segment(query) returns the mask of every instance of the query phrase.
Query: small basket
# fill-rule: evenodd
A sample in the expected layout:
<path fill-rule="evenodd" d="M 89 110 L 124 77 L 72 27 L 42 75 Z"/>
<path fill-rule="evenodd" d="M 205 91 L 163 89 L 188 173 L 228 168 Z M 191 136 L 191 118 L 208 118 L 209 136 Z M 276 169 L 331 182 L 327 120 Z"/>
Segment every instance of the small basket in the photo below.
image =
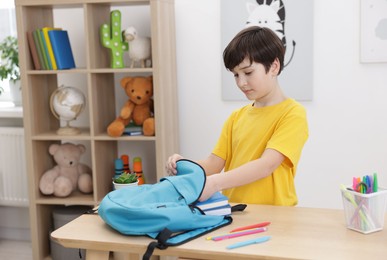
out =
<path fill-rule="evenodd" d="M 382 230 L 384 226 L 384 220 L 386 207 L 387 195 L 387 189 L 383 188 L 379 188 L 377 192 L 368 194 L 364 194 L 354 191 L 346 189 L 341 190 L 342 194 L 343 204 L 345 217 L 347 228 L 366 234 Z"/>

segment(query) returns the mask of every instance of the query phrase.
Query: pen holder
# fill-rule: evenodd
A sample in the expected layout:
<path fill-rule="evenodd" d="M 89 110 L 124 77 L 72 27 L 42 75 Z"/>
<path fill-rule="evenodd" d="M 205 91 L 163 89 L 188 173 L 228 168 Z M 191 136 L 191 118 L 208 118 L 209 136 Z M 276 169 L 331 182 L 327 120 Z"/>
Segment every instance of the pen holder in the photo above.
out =
<path fill-rule="evenodd" d="M 347 228 L 366 234 L 382 230 L 384 226 L 384 220 L 386 207 L 387 195 L 387 190 L 383 188 L 379 188 L 378 192 L 368 194 L 364 194 L 350 190 L 346 189 L 341 190 L 342 194 L 343 204 L 345 217 Z"/>

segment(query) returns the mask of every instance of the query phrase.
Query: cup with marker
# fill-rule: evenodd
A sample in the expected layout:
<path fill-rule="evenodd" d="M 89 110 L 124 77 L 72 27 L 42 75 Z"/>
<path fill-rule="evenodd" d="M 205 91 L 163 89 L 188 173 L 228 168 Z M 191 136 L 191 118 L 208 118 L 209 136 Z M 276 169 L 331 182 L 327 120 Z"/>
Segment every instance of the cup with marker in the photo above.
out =
<path fill-rule="evenodd" d="M 387 189 L 379 186 L 378 174 L 374 173 L 369 175 L 365 175 L 361 177 L 353 177 L 352 181 L 352 185 L 344 186 L 346 185 L 341 185 L 341 190 L 346 224 L 347 228 L 366 234 L 382 230 L 384 227 L 384 220 L 387 201 Z"/>

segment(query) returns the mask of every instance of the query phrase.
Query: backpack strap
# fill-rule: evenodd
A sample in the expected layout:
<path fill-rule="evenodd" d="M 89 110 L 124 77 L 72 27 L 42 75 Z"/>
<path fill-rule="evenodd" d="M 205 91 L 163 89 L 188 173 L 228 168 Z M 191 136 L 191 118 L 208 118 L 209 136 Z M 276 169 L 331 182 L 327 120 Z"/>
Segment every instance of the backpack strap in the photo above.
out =
<path fill-rule="evenodd" d="M 247 206 L 247 204 L 238 204 L 231 207 L 231 212 L 242 211 L 244 211 Z"/>
<path fill-rule="evenodd" d="M 158 234 L 157 238 L 156 236 L 157 241 L 154 241 L 149 244 L 145 253 L 142 259 L 145 260 L 149 260 L 152 255 L 155 248 L 161 249 L 162 250 L 167 248 L 170 246 L 175 246 L 183 244 L 196 238 L 211 232 L 232 223 L 232 216 L 225 216 L 224 220 L 217 225 L 214 226 L 195 229 L 173 235 L 173 232 L 166 228 Z"/>
<path fill-rule="evenodd" d="M 172 235 L 172 231 L 170 231 L 170 230 L 166 228 L 160 232 L 157 237 L 156 236 L 157 241 L 151 242 L 148 246 L 146 251 L 142 259 L 145 260 L 149 260 L 152 255 L 154 250 L 156 247 L 160 249 L 166 249 L 168 246 L 166 242 Z"/>

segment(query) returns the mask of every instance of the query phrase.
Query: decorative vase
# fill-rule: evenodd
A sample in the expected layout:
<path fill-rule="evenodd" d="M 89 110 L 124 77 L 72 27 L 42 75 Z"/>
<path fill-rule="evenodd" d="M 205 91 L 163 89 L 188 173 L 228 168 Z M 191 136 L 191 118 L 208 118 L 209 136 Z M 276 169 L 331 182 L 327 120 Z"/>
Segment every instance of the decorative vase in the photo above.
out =
<path fill-rule="evenodd" d="M 127 188 L 131 187 L 138 186 L 139 181 L 137 179 L 137 182 L 124 184 L 119 183 L 115 183 L 113 180 L 113 184 L 114 190 L 115 190 L 123 188 Z"/>
<path fill-rule="evenodd" d="M 10 80 L 9 82 L 9 86 L 10 90 L 11 100 L 14 104 L 16 106 L 22 106 L 22 95 L 21 91 L 20 80 L 18 80 L 14 82 Z"/>

